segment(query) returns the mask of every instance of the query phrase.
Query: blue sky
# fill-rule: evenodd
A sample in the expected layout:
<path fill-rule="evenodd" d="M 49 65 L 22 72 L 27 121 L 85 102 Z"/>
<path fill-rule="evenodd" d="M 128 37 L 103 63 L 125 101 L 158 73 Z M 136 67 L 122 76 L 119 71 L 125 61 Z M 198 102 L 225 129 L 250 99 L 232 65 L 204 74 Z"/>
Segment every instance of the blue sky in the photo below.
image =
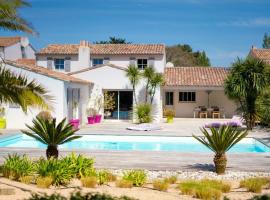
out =
<path fill-rule="evenodd" d="M 267 31 L 270 35 L 270 0 L 29 0 L 33 7 L 21 9 L 21 15 L 31 22 L 35 28 L 40 33 L 39 37 L 30 37 L 31 42 L 37 50 L 51 43 L 78 43 L 83 39 L 91 41 L 105 40 L 110 36 L 115 36 L 124 38 L 134 43 L 164 43 L 167 45 L 182 43 L 190 44 L 194 50 L 205 50 L 207 54 L 210 58 L 213 66 L 229 66 L 237 56 L 244 57 L 249 51 L 251 44 L 261 48 L 262 38 Z M 1 35 L 22 35 L 24 34 L 0 31 Z"/>

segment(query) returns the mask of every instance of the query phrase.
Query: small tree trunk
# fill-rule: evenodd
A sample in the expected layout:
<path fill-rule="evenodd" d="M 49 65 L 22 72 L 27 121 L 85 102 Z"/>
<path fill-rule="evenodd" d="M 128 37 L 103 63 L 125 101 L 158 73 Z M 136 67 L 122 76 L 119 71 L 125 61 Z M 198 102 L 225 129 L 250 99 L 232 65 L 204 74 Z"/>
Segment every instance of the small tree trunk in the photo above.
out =
<path fill-rule="evenodd" d="M 50 144 L 47 148 L 46 153 L 47 159 L 51 159 L 49 158 L 53 157 L 57 159 L 58 157 L 58 151 L 57 146 L 51 145 Z"/>
<path fill-rule="evenodd" d="M 218 175 L 224 174 L 226 169 L 227 161 L 227 159 L 225 153 L 221 153 L 223 154 L 216 154 L 214 158 L 215 170 Z"/>

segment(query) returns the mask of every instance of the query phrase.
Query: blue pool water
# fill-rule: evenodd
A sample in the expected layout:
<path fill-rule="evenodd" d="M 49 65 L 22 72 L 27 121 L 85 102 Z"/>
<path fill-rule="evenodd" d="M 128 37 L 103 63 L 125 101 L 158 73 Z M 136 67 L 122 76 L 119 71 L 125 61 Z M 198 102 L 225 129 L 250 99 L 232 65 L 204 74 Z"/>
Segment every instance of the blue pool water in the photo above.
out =
<path fill-rule="evenodd" d="M 192 137 L 173 137 L 151 136 L 131 136 L 109 135 L 83 135 L 81 138 L 59 146 L 61 148 L 71 150 L 78 150 L 82 149 L 89 150 L 112 150 L 135 151 L 165 151 L 188 152 L 209 152 L 211 151 Z M 46 148 L 46 146 L 32 138 L 25 135 L 16 135 L 0 139 L 0 147 L 19 148 Z M 257 140 L 252 138 L 246 138 L 232 148 L 229 152 L 234 153 L 248 153 L 252 152 L 257 153 L 270 152 L 270 148 Z"/>

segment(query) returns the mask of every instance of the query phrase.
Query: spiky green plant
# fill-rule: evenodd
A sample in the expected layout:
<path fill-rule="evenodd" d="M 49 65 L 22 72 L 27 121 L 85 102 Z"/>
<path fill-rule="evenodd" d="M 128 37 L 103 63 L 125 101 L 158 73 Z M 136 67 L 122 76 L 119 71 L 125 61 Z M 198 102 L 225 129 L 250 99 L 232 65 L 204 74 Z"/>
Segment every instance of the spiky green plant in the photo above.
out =
<path fill-rule="evenodd" d="M 151 114 L 152 110 L 152 106 L 149 104 L 138 104 L 135 109 L 135 114 L 137 118 L 139 123 L 150 123 L 152 120 L 152 116 Z"/>
<path fill-rule="evenodd" d="M 131 65 L 132 66 L 129 66 L 126 72 L 126 76 L 129 80 L 132 86 L 133 92 L 133 96 L 135 103 L 136 106 L 137 104 L 136 89 L 136 87 L 138 84 L 141 76 L 140 73 L 139 69 L 135 66 Z"/>
<path fill-rule="evenodd" d="M 142 76 L 143 74 L 143 76 L 146 80 L 145 98 L 145 103 L 149 102 L 148 101 L 148 96 L 150 89 L 150 83 L 153 78 L 155 74 L 156 73 L 154 67 L 152 66 L 148 66 L 150 67 L 146 67 L 144 70 Z"/>
<path fill-rule="evenodd" d="M 66 124 L 66 120 L 65 118 L 58 124 L 56 123 L 56 119 L 50 120 L 36 117 L 38 118 L 32 120 L 34 126 L 26 125 L 29 130 L 30 128 L 30 131 L 26 130 L 22 130 L 22 134 L 23 133 L 41 142 L 47 146 L 46 154 L 47 158 L 49 158 L 53 157 L 58 158 L 58 145 L 60 145 L 73 140 L 80 138 L 82 136 L 76 135 L 74 135 L 77 130 L 76 131 L 70 123 Z"/>
<path fill-rule="evenodd" d="M 243 130 L 236 127 L 226 126 L 222 126 L 219 128 L 210 128 L 210 132 L 205 128 L 201 128 L 201 132 L 203 133 L 204 137 L 197 136 L 193 135 L 194 138 L 196 139 L 215 153 L 214 162 L 217 174 L 224 174 L 226 169 L 227 161 L 226 154 L 224 154 L 236 144 L 248 135 L 248 134 L 247 130 Z"/>
<path fill-rule="evenodd" d="M 154 73 L 154 74 L 151 79 L 150 81 L 149 88 L 150 103 L 152 104 L 154 99 L 154 98 L 157 88 L 158 87 L 164 84 L 164 77 L 162 73 Z"/>

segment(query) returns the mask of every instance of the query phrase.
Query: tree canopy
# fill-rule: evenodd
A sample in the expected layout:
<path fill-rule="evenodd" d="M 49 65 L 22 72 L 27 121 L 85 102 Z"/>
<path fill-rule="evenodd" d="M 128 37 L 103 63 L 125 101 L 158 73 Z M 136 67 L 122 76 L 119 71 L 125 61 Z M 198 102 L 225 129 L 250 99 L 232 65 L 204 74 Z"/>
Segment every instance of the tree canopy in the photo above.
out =
<path fill-rule="evenodd" d="M 263 42 L 262 47 L 265 48 L 270 48 L 270 35 L 269 37 L 267 33 L 266 32 L 263 38 Z"/>

